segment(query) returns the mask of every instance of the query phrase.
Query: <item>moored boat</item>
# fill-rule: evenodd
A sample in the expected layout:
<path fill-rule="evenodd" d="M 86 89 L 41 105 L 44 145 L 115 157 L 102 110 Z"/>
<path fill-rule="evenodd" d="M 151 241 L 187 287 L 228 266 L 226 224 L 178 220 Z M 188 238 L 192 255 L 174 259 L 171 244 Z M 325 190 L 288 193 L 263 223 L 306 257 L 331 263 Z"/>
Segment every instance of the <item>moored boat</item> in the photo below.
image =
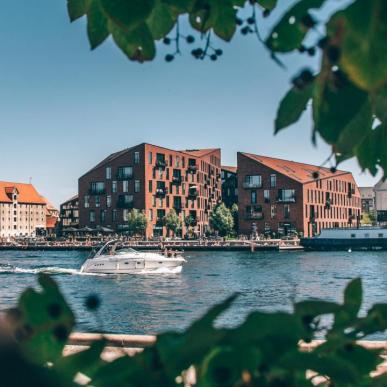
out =
<path fill-rule="evenodd" d="M 357 228 L 331 228 L 323 229 L 319 235 L 311 238 L 301 238 L 300 243 L 306 250 L 345 250 L 349 251 L 360 250 L 387 250 L 387 228 L 375 227 L 361 227 Z"/>
<path fill-rule="evenodd" d="M 128 274 L 142 272 L 151 272 L 170 271 L 175 273 L 181 271 L 183 265 L 186 261 L 178 252 L 170 252 L 165 255 L 155 252 L 143 252 L 137 251 L 131 248 L 120 248 L 119 241 L 109 241 L 94 255 L 85 261 L 80 270 L 83 273 L 121 274 Z"/>

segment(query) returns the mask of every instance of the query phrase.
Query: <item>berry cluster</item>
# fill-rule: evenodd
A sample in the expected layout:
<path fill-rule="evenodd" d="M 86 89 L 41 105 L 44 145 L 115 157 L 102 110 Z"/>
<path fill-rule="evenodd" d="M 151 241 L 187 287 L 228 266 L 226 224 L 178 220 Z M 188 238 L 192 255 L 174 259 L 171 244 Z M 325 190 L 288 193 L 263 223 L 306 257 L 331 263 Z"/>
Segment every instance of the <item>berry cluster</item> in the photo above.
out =
<path fill-rule="evenodd" d="M 172 62 L 175 58 L 176 54 L 179 53 L 179 40 L 184 38 L 187 44 L 191 44 L 195 42 L 195 39 L 193 35 L 184 36 L 177 34 L 176 38 L 165 37 L 162 42 L 166 45 L 170 45 L 173 41 L 176 43 L 176 50 L 174 53 L 170 53 L 165 56 L 165 61 L 168 62 Z"/>
<path fill-rule="evenodd" d="M 313 81 L 315 77 L 312 72 L 308 69 L 303 69 L 300 74 L 294 78 L 293 78 L 292 82 L 295 88 L 299 90 L 302 90 Z"/>

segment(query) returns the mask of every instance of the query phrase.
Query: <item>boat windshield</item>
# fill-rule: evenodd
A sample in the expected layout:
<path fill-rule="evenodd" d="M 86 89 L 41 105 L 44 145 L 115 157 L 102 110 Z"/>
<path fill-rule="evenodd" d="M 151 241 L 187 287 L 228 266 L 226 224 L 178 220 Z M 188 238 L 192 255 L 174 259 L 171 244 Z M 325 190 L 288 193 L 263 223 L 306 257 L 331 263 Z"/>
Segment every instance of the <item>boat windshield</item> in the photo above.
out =
<path fill-rule="evenodd" d="M 115 253 L 115 255 L 122 255 L 130 253 L 137 253 L 137 251 L 131 248 L 122 248 L 124 249 L 117 250 Z"/>

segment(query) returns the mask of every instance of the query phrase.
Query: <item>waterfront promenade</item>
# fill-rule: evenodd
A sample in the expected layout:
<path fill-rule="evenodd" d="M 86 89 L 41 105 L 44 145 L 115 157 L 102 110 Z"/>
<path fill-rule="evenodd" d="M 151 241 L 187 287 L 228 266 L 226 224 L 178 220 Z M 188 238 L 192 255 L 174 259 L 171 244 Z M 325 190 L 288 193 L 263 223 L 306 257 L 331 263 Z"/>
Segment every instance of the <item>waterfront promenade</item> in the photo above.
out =
<path fill-rule="evenodd" d="M 158 251 L 168 249 L 190 251 L 265 251 L 286 250 L 297 250 L 302 249 L 298 239 L 290 240 L 271 239 L 257 240 L 243 240 L 237 239 L 235 240 L 176 240 L 154 241 L 122 240 L 119 245 L 125 248 L 129 247 L 140 250 L 156 250 Z M 42 241 L 8 242 L 0 242 L 0 250 L 23 250 L 38 251 L 43 250 L 62 251 L 81 250 L 89 251 L 97 248 L 103 245 L 108 239 L 101 239 L 99 240 L 78 240 L 50 241 L 46 240 Z"/>

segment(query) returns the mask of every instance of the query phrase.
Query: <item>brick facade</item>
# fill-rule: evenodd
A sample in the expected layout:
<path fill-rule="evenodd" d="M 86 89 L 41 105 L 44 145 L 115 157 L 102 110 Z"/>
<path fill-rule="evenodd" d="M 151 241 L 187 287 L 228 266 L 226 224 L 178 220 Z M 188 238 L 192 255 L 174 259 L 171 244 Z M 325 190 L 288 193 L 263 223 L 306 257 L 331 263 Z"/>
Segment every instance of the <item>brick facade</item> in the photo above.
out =
<path fill-rule="evenodd" d="M 322 228 L 357 226 L 360 220 L 361 206 L 360 193 L 351 173 L 343 171 L 332 171 L 328 169 L 310 165 L 244 153 L 238 153 L 238 179 L 239 233 L 247 235 L 256 234 L 277 235 L 285 235 L 297 232 L 309 236 L 319 233 Z M 319 177 L 313 175 L 317 173 Z"/>
<path fill-rule="evenodd" d="M 166 236 L 167 232 L 163 224 L 163 219 L 170 209 L 174 208 L 183 221 L 185 217 L 190 216 L 196 220 L 195 231 L 199 236 L 209 228 L 209 216 L 211 211 L 221 198 L 220 149 L 176 151 L 144 143 L 128 149 L 112 154 L 79 179 L 79 217 L 80 227 L 88 226 L 92 228 L 103 226 L 111 228 L 117 231 L 125 231 L 127 227 L 127 216 L 132 207 L 145 212 L 148 220 L 146 237 Z M 182 235 L 186 232 L 183 224 Z"/>

